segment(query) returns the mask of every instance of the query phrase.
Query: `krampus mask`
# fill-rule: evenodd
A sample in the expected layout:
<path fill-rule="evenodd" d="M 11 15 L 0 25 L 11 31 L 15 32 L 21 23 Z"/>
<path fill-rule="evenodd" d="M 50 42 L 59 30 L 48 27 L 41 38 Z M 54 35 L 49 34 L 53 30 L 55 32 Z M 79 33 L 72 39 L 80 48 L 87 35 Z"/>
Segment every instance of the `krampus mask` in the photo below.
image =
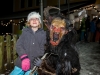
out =
<path fill-rule="evenodd" d="M 57 14 L 56 15 L 54 14 L 53 16 L 51 13 L 51 16 L 49 10 L 52 9 L 60 10 L 58 8 L 54 7 L 49 7 L 48 5 L 48 7 L 44 9 L 44 11 L 45 21 L 44 19 L 45 25 L 46 25 L 50 32 L 49 31 L 50 35 L 50 42 L 53 46 L 57 46 L 61 40 L 61 39 L 63 36 L 63 35 L 67 33 L 67 29 L 65 28 L 67 28 L 66 21 L 65 17 L 59 13 L 59 10 L 58 13 L 56 13 L 58 11 L 54 12 Z M 52 11 L 52 13 L 53 13 L 53 12 Z"/>

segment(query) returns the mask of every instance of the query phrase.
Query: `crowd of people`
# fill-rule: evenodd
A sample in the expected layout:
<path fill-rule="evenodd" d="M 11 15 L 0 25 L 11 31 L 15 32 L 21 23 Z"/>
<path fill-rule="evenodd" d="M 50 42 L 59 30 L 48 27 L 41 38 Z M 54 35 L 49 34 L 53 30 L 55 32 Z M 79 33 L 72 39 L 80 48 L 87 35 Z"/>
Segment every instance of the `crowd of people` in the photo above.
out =
<path fill-rule="evenodd" d="M 96 17 L 91 20 L 90 16 L 86 17 L 85 19 L 85 17 L 83 18 L 80 24 L 80 25 L 79 29 L 76 29 L 79 36 L 79 41 L 84 42 L 88 42 L 86 43 L 93 42 L 98 42 L 100 45 L 100 18 L 98 17 L 99 18 Z"/>

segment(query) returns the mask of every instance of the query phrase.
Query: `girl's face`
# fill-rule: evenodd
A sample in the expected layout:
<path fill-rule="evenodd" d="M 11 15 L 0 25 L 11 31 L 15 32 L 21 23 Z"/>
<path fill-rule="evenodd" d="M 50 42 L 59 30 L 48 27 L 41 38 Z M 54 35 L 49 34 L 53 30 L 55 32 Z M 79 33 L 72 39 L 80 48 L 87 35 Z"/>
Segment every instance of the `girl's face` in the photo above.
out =
<path fill-rule="evenodd" d="M 38 27 L 39 27 L 40 23 L 38 18 L 31 18 L 29 22 L 31 27 L 35 28 Z"/>

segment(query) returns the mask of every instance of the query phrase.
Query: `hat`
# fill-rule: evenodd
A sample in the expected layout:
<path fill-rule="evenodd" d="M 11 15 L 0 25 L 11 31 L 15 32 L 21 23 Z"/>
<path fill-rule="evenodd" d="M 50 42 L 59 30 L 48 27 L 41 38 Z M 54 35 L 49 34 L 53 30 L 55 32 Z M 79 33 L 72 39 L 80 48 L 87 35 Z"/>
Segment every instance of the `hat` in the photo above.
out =
<path fill-rule="evenodd" d="M 27 21 L 28 21 L 32 18 L 38 18 L 41 24 L 41 17 L 40 19 L 41 15 L 40 17 L 39 13 L 35 12 L 32 12 L 28 14 Z"/>

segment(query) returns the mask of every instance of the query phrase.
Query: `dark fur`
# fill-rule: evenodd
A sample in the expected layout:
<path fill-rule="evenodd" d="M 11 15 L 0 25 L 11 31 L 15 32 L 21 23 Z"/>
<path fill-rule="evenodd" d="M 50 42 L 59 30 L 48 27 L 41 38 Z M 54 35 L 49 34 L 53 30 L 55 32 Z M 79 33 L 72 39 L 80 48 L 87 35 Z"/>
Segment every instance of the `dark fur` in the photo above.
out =
<path fill-rule="evenodd" d="M 49 54 L 48 56 L 45 61 L 47 61 L 43 63 L 46 65 L 42 65 L 42 68 L 44 68 L 46 72 L 47 71 L 53 73 L 53 74 L 49 74 L 45 72 L 44 72 L 41 70 L 40 69 L 41 74 L 39 75 L 51 75 L 55 74 L 56 72 L 56 75 L 79 75 L 80 69 L 79 55 L 78 54 L 74 47 L 70 46 L 73 44 L 75 47 L 76 40 L 75 42 L 76 38 L 75 37 L 77 33 L 73 30 L 74 31 L 69 32 L 68 34 L 64 35 L 61 41 L 58 46 L 54 47 L 49 43 L 49 37 L 47 38 L 48 42 L 46 48 L 47 46 L 46 51 L 46 52 L 50 53 L 48 54 L 52 53 L 49 57 Z M 74 73 L 72 73 L 72 68 L 76 68 L 78 70 Z M 65 56 L 64 54 L 66 53 L 67 55 Z M 46 35 L 49 36 L 49 33 Z"/>
<path fill-rule="evenodd" d="M 72 30 L 63 36 L 60 42 L 57 46 L 52 46 L 50 43 L 50 36 L 49 38 L 50 34 L 50 32 L 51 31 L 47 30 L 47 41 L 46 48 L 45 52 L 48 53 L 49 53 L 45 60 L 44 61 L 41 67 L 40 68 L 39 70 L 38 68 L 39 75 L 79 75 L 81 67 L 80 66 L 79 56 L 77 50 L 76 46 L 77 38 L 77 34 L 75 30 L 73 28 Z M 51 22 L 52 20 L 49 20 L 48 18 L 48 22 L 44 24 L 48 25 L 49 28 L 51 24 Z M 72 73 L 72 68 L 76 68 L 77 70 L 76 72 Z M 70 25 L 68 25 L 66 26 L 66 30 L 70 29 L 67 27 Z M 60 15 L 59 17 L 60 17 L 61 19 L 65 18 Z M 55 17 L 57 17 L 59 16 L 55 16 L 54 15 L 52 19 Z M 66 23 L 67 24 L 67 20 Z"/>

